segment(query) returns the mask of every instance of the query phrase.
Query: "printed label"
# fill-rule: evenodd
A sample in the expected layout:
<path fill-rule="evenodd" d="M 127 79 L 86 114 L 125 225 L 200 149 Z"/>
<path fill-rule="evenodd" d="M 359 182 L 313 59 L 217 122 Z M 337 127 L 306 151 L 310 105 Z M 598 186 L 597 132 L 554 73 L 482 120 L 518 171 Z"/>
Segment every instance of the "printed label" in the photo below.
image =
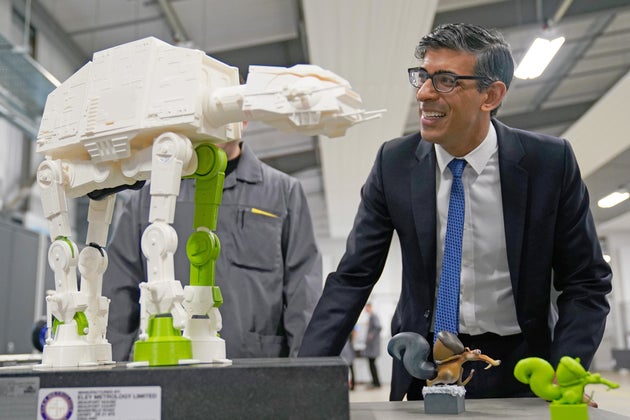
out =
<path fill-rule="evenodd" d="M 40 390 L 38 396 L 38 419 L 45 420 L 99 420 L 103 419 L 128 420 L 161 420 L 161 386 L 149 386 L 147 387 L 116 387 L 82 388 L 45 388 Z"/>

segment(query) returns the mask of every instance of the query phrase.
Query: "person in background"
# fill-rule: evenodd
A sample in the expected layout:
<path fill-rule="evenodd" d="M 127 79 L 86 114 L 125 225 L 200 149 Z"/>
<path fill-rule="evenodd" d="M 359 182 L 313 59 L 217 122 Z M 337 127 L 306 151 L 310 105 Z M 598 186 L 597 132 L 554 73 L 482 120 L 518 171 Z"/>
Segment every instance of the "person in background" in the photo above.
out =
<path fill-rule="evenodd" d="M 466 398 L 486 398 L 531 396 L 529 388 L 515 379 L 512 371 L 517 361 L 528 356 L 542 357 L 555 366 L 563 355 L 578 357 L 587 369 L 602 339 L 609 306 L 606 295 L 611 291 L 611 269 L 603 258 L 589 204 L 589 196 L 569 141 L 564 139 L 508 127 L 494 117 L 510 86 L 514 71 L 514 61 L 508 45 L 500 33 L 474 24 L 442 24 L 421 39 L 415 51 L 419 66 L 408 69 L 409 80 L 416 89 L 421 131 L 383 143 L 361 192 L 361 200 L 344 255 L 335 272 L 330 274 L 304 337 L 299 356 L 325 356 L 338 355 L 384 267 L 394 230 L 400 240 L 402 259 L 401 293 L 391 324 L 392 335 L 405 331 L 417 332 L 432 343 L 442 273 L 456 278 L 453 308 L 458 311 L 455 329 L 464 345 L 501 360 L 502 364 L 475 376 L 466 387 Z M 452 262 L 443 258 L 452 185 L 464 185 L 454 191 L 464 195 L 460 267 L 454 274 Z M 424 381 L 412 377 L 398 360 L 393 361 L 390 400 L 420 399 Z M 464 171 L 460 174 L 449 166 L 452 160 Z M 552 286 L 560 293 L 554 303 Z M 556 320 L 550 307 L 557 303 Z"/>
<path fill-rule="evenodd" d="M 310 213 L 305 194 L 298 180 L 261 162 L 245 142 L 233 141 L 219 145 L 226 151 L 228 160 L 216 233 L 220 241 L 221 249 L 216 265 L 216 285 L 220 288 L 224 302 L 220 309 L 223 327 L 219 334 L 226 342 L 227 358 L 296 356 L 307 324 L 321 291 L 322 276 L 321 256 L 317 247 Z M 139 283 L 146 279 L 146 259 L 141 250 L 140 240 L 144 230 L 148 225 L 150 198 L 148 185 L 138 191 L 131 192 L 131 197 L 117 217 L 108 249 L 109 265 L 103 280 L 103 295 L 111 298 L 107 338 L 112 346 L 114 361 L 128 360 L 139 329 Z M 189 262 L 182 245 L 193 231 L 193 219 L 195 179 L 183 179 L 181 183 L 173 225 L 180 239 L 180 245 L 174 256 L 175 278 L 186 285 L 189 277 Z"/>
<path fill-rule="evenodd" d="M 371 388 L 380 388 L 381 385 L 376 364 L 376 358 L 380 355 L 381 345 L 380 333 L 382 328 L 379 317 L 373 310 L 371 303 L 367 303 L 365 307 L 365 311 L 369 316 L 366 340 L 366 347 L 364 351 L 364 356 L 368 359 L 372 382 L 370 385 Z"/>
<path fill-rule="evenodd" d="M 353 344 L 353 338 L 355 332 L 354 328 L 349 337 L 340 354 L 348 366 L 349 370 L 349 389 L 354 391 L 355 385 L 354 366 L 355 352 Z"/>

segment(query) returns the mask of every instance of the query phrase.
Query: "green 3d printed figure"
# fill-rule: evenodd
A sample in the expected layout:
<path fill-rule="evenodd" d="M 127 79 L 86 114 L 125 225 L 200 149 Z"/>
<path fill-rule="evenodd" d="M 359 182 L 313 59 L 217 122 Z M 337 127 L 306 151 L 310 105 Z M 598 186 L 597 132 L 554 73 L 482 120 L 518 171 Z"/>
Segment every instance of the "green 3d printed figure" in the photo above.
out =
<path fill-rule="evenodd" d="M 587 405 L 584 401 L 584 389 L 587 384 L 604 384 L 611 389 L 620 387 L 617 383 L 606 380 L 598 374 L 592 374 L 584 369 L 579 359 L 565 356 L 561 358 L 555 373 L 552 366 L 546 360 L 534 357 L 523 359 L 516 364 L 514 371 L 515 378 L 524 384 L 529 384 L 531 389 L 538 397 L 551 401 L 550 410 L 552 420 L 577 420 L 588 419 Z"/>

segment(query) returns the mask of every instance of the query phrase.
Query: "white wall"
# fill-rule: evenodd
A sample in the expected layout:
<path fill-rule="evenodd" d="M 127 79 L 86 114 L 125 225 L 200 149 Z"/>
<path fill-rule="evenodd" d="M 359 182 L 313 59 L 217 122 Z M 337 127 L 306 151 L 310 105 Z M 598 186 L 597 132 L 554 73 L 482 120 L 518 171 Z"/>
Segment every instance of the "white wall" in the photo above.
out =
<path fill-rule="evenodd" d="M 342 139 L 320 138 L 320 152 L 330 238 L 320 240 L 320 247 L 325 261 L 324 274 L 333 271 L 345 251 L 345 240 L 351 228 L 360 198 L 360 190 L 374 161 L 378 147 L 385 141 L 402 135 L 411 100 L 411 89 L 408 84 L 406 69 L 415 63 L 414 49 L 420 37 L 430 29 L 438 0 L 425 0 L 420 8 L 416 0 L 403 0 L 386 2 L 378 0 L 302 0 L 310 58 L 314 63 L 333 71 L 348 79 L 355 90 L 361 94 L 366 110 L 387 108 L 381 119 L 352 127 Z M 386 351 L 387 342 L 391 336 L 390 323 L 400 291 L 402 270 L 398 240 L 394 239 L 385 269 L 374 289 L 370 300 L 383 325 L 381 333 L 382 352 L 377 361 L 381 382 L 385 384 L 391 381 L 391 358 Z M 359 382 L 370 377 L 366 362 L 359 359 L 355 364 L 355 373 Z"/>
<path fill-rule="evenodd" d="M 630 72 L 623 77 L 594 105 L 576 122 L 562 136 L 570 141 L 580 166 L 582 176 L 587 177 L 628 148 L 626 112 L 628 93 L 630 89 Z"/>
<path fill-rule="evenodd" d="M 582 177 L 586 177 L 595 172 L 626 149 L 628 144 L 626 113 L 627 96 L 630 91 L 630 72 L 614 86 L 570 128 L 563 134 L 571 143 L 580 166 Z M 627 223 L 613 220 L 598 226 L 598 233 L 605 238 L 608 252 L 612 259 L 610 263 L 613 271 L 613 290 L 610 296 L 611 309 L 602 343 L 595 357 L 593 365 L 597 369 L 609 369 L 614 365 L 611 353 L 612 348 L 624 348 L 630 345 L 628 333 L 630 329 L 630 234 Z M 627 220 L 627 216 L 623 216 L 619 219 Z"/>
<path fill-rule="evenodd" d="M 611 311 L 608 318 L 603 340 L 598 351 L 595 356 L 592 369 L 605 370 L 614 368 L 614 361 L 610 350 L 630 347 L 630 231 L 610 228 L 605 225 L 598 231 L 605 239 L 605 251 L 611 258 L 610 265 L 613 272 L 613 290 L 609 297 Z"/>
<path fill-rule="evenodd" d="M 378 0 L 302 0 L 309 53 L 311 61 L 346 78 L 360 95 L 366 110 L 388 109 L 379 120 L 367 122 L 352 128 L 340 139 L 320 138 L 320 153 L 330 232 L 331 237 L 345 237 L 350 230 L 359 199 L 359 191 L 374 161 L 379 146 L 385 141 L 402 135 L 411 102 L 412 89 L 408 83 L 406 69 L 417 61 L 414 57 L 415 46 L 422 35 L 429 31 L 435 14 L 437 0 L 424 0 L 421 8 L 415 0 L 382 1 Z"/>
<path fill-rule="evenodd" d="M 391 380 L 392 358 L 387 352 L 387 344 L 391 336 L 391 322 L 400 293 L 401 287 L 401 281 L 402 265 L 399 238 L 394 234 L 390 250 L 384 270 L 373 290 L 369 299 L 373 306 L 373 311 L 378 315 L 382 325 L 381 336 L 381 355 L 376 361 L 380 380 L 382 384 L 389 384 Z M 345 250 L 345 238 L 318 238 L 318 245 L 322 254 L 324 280 L 329 273 L 335 270 Z M 356 382 L 370 382 L 370 376 L 367 359 L 357 359 L 354 364 Z"/>

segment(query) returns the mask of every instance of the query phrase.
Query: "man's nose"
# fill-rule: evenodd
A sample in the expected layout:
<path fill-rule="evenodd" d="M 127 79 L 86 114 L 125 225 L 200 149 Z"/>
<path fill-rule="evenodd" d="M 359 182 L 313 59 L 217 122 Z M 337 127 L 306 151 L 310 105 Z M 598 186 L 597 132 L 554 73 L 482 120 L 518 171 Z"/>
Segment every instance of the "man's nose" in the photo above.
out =
<path fill-rule="evenodd" d="M 434 88 L 432 80 L 428 77 L 423 84 L 418 88 L 417 87 L 416 95 L 417 101 L 421 101 L 437 98 L 438 93 Z"/>

